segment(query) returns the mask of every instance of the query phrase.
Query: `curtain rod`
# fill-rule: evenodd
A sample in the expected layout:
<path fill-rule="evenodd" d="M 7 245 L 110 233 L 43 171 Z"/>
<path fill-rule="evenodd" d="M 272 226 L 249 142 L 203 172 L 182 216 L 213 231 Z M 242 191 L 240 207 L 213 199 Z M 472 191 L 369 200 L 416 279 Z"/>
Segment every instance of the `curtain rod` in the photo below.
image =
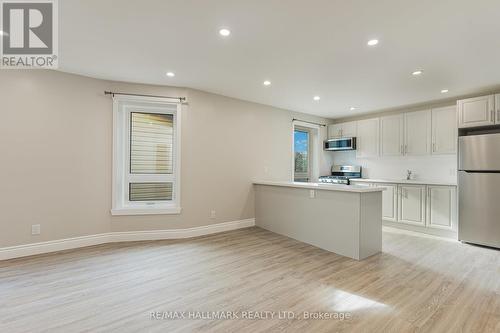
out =
<path fill-rule="evenodd" d="M 186 102 L 186 97 L 174 97 L 166 96 L 152 95 L 138 94 L 130 93 L 116 92 L 108 91 L 104 91 L 104 94 L 107 95 L 113 95 L 111 96 L 118 95 L 136 96 L 143 97 L 147 97 L 164 98 L 177 99 L 182 103 Z"/>
<path fill-rule="evenodd" d="M 294 119 L 293 117 L 292 122 L 295 121 L 299 121 L 311 124 L 318 125 L 324 127 L 328 125 L 325 124 L 317 123 L 303 120 L 295 118 Z"/>

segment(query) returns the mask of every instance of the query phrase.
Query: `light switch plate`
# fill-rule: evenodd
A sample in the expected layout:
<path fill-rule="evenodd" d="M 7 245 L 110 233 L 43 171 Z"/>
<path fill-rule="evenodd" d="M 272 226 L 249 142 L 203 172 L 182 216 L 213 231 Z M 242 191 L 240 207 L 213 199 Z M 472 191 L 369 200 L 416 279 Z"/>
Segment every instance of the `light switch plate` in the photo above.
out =
<path fill-rule="evenodd" d="M 309 195 L 311 199 L 315 198 L 315 190 L 310 190 L 309 193 Z"/>

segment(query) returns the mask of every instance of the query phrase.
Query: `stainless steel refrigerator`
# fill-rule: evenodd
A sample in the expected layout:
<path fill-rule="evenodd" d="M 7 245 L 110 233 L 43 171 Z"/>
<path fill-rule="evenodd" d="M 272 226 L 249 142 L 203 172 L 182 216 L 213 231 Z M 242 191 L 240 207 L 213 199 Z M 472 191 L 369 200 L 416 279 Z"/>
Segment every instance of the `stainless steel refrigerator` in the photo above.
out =
<path fill-rule="evenodd" d="M 459 237 L 461 241 L 500 248 L 500 133 L 494 134 L 471 135 L 459 137 L 459 156 L 458 173 L 459 196 Z"/>

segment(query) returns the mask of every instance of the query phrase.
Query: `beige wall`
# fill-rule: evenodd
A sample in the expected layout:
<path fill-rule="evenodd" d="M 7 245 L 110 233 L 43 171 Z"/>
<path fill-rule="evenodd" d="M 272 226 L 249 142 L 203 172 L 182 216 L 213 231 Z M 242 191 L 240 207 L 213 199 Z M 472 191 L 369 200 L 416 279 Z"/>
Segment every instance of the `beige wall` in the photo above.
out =
<path fill-rule="evenodd" d="M 254 203 L 251 180 L 257 178 L 288 180 L 291 174 L 291 121 L 293 117 L 323 122 L 328 120 L 189 89 L 112 82 L 52 71 L 6 71 L 0 73 L 0 108 L 2 117 L 0 123 L 1 188 L 0 195 L 0 247 L 116 231 L 187 228 L 254 217 Z M 181 169 L 182 189 L 181 205 L 184 211 L 179 215 L 133 216 L 111 216 L 112 112 L 112 99 L 102 93 L 106 90 L 188 97 L 189 105 L 182 107 L 182 165 Z M 327 173 L 330 155 L 320 154 L 321 173 Z M 31 224 L 41 224 L 42 235 L 31 236 Z M 209 219 L 211 209 L 217 210 L 217 218 Z M 322 128 L 322 135 L 326 136 L 326 131 Z"/>

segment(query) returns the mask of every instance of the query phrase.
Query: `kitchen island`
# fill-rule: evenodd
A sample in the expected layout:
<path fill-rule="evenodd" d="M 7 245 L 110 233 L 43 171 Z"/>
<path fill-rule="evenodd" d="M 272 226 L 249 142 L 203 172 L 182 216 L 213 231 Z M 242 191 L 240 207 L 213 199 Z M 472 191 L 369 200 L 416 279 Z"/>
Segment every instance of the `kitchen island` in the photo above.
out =
<path fill-rule="evenodd" d="M 356 260 L 360 260 L 380 252 L 382 247 L 382 195 L 383 187 L 371 187 L 355 185 L 342 185 L 277 181 L 254 181 L 256 225 L 262 228 L 318 247 Z"/>

